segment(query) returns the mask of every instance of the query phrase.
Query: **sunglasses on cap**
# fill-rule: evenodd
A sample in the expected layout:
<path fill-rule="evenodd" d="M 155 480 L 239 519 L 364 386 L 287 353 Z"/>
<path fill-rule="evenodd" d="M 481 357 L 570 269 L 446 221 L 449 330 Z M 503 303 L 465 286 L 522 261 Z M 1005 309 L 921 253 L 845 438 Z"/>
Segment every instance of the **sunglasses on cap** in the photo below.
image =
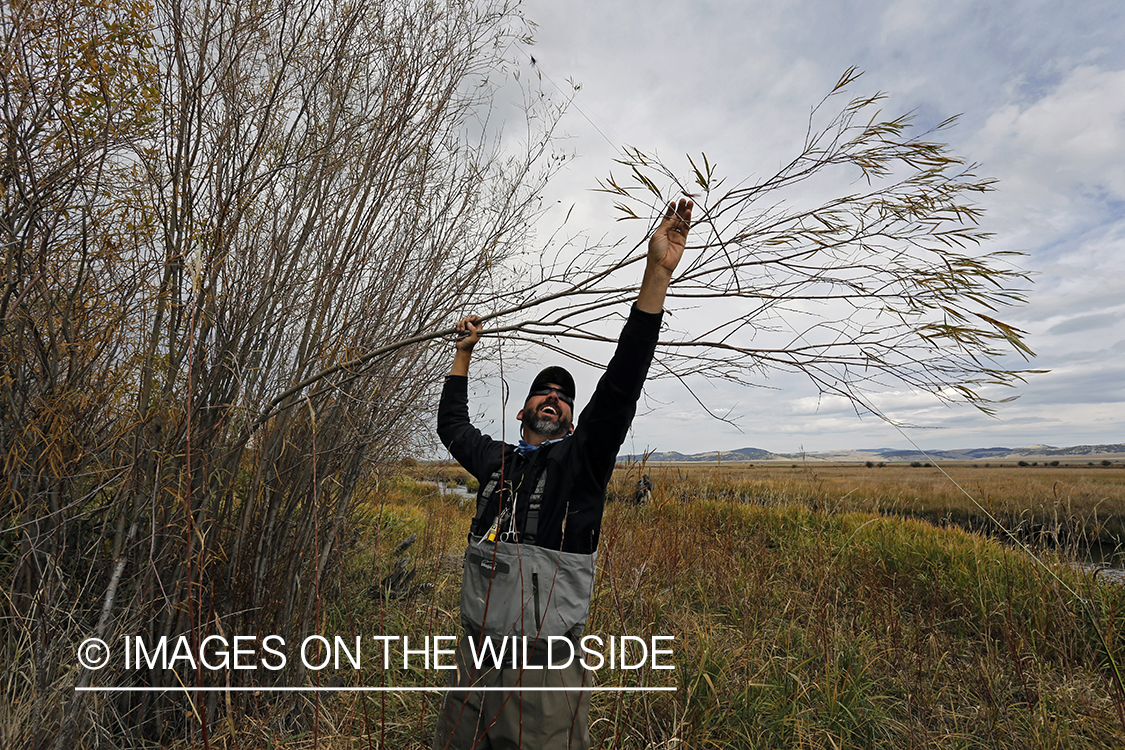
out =
<path fill-rule="evenodd" d="M 573 399 L 557 388 L 553 388 L 548 386 L 544 386 L 531 392 L 528 397 L 541 396 L 547 396 L 554 392 L 558 398 L 558 399 L 572 408 L 574 403 Z"/>

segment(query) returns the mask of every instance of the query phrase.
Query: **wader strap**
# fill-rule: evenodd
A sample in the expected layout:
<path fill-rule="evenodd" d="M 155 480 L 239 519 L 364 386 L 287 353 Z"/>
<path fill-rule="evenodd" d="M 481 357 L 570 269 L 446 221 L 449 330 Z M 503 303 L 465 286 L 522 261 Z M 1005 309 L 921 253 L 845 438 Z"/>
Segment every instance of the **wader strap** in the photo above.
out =
<path fill-rule="evenodd" d="M 534 490 L 531 496 L 524 532 L 521 536 L 521 541 L 525 543 L 534 544 L 537 532 L 539 516 L 546 478 L 547 468 L 545 465 Z"/>
<path fill-rule="evenodd" d="M 476 528 L 483 516 L 489 500 L 501 481 L 501 473 L 499 467 L 491 476 L 480 495 L 472 528 Z"/>

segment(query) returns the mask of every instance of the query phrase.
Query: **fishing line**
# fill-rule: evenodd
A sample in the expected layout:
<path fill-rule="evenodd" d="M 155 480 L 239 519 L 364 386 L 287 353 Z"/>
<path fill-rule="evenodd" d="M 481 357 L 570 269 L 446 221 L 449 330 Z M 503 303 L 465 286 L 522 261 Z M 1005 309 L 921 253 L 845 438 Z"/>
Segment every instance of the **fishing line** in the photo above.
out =
<path fill-rule="evenodd" d="M 496 338 L 501 410 L 500 414 L 501 440 L 501 447 L 506 445 L 506 416 L 510 389 L 504 375 L 503 336 L 497 331 Z M 502 447 L 501 449 L 498 491 L 499 495 L 496 520 L 497 534 L 501 533 L 499 526 L 500 520 L 503 514 L 505 495 L 505 485 L 508 478 L 506 472 L 506 457 L 507 451 Z M 510 512 L 511 520 L 514 529 L 515 519 L 516 491 L 509 490 L 512 506 Z M 486 266 L 488 276 L 493 289 L 498 289 L 493 271 L 492 263 Z M 483 533 L 478 546 L 482 546 L 487 536 L 487 533 Z M 486 503 L 489 498 L 482 498 Z M 483 322 L 481 325 L 483 334 Z M 495 547 L 493 553 L 495 557 Z"/>
<path fill-rule="evenodd" d="M 1016 545 L 1064 589 L 1081 603 L 1095 626 L 1095 630 L 1109 658 L 1119 688 L 1125 693 L 1125 682 L 1113 657 L 1092 608 L 1092 602 L 1083 598 L 1065 581 L 1033 552 L 1031 548 L 1020 540 L 967 490 L 960 484 L 934 459 L 924 450 L 894 421 L 890 419 L 871 403 L 865 401 L 864 406 L 880 419 L 889 424 L 922 455 L 931 461 L 940 473 Z M 574 94 L 569 95 L 544 71 L 541 64 L 525 50 L 521 48 L 538 75 L 544 78 L 565 97 L 569 97 L 568 102 L 619 155 L 624 153 L 605 133 L 584 110 L 574 103 Z M 801 340 L 811 346 L 810 342 L 782 315 L 775 309 L 773 313 Z M 779 300 L 767 307 L 776 307 Z M 847 383 L 846 379 L 840 377 L 840 382 Z M 676 180 L 677 188 L 684 189 Z M 572 86 L 576 94 L 578 89 Z"/>

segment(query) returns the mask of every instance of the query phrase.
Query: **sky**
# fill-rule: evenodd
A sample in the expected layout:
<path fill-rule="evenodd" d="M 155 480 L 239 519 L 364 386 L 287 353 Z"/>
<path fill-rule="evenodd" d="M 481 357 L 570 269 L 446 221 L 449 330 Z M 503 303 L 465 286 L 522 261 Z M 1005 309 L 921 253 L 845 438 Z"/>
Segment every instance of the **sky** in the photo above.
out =
<path fill-rule="evenodd" d="M 534 45 L 512 51 L 523 75 L 542 73 L 547 91 L 581 86 L 561 125 L 573 158 L 547 188 L 548 223 L 565 210 L 592 235 L 637 240 L 638 225 L 615 222 L 610 198 L 591 189 L 614 168 L 615 149 L 627 144 L 658 153 L 690 178 L 685 155 L 703 153 L 738 180 L 777 168 L 803 133 L 809 112 L 851 65 L 864 72 L 853 93 L 886 92 L 885 113 L 913 111 L 920 126 L 959 114 L 959 123 L 941 136 L 957 154 L 981 165 L 977 173 L 998 179 L 997 190 L 981 199 L 984 227 L 995 236 L 981 251 L 1014 250 L 1025 253 L 1018 265 L 1033 276 L 1026 305 L 1007 311 L 1002 319 L 1026 331 L 1026 341 L 1038 356 L 1033 361 L 1003 360 L 1006 366 L 1045 369 L 1007 395 L 1019 395 L 989 416 L 965 404 L 946 405 L 927 394 L 891 388 L 875 397 L 881 411 L 911 428 L 897 428 L 836 397 L 823 397 L 806 377 L 775 372 L 757 389 L 699 382 L 692 389 L 712 410 L 732 414 L 734 425 L 711 418 L 683 386 L 673 381 L 650 381 L 623 454 L 655 450 L 688 453 L 753 447 L 784 453 L 880 447 L 937 449 L 1048 444 L 1056 446 L 1125 442 L 1125 5 L 1118 0 L 1082 2 L 923 0 L 845 2 L 764 0 L 697 3 L 527 0 L 522 12 L 537 25 Z M 472 392 L 481 428 L 498 435 L 501 429 L 497 383 L 486 378 Z M 513 393 L 522 394 L 538 367 L 559 362 L 533 349 L 522 362 L 510 363 L 506 378 Z M 599 377 L 596 369 L 568 364 L 576 376 L 580 402 Z M 518 404 L 510 403 L 504 429 L 512 441 Z"/>

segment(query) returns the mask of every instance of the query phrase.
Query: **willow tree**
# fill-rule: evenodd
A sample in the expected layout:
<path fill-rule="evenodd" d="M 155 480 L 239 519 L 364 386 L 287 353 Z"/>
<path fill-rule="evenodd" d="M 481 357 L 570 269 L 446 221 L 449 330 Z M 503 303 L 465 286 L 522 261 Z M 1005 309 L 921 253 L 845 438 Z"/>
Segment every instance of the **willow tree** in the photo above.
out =
<path fill-rule="evenodd" d="M 442 361 L 431 347 L 404 348 L 359 367 L 336 367 L 380 345 L 440 327 L 521 244 L 538 209 L 537 193 L 550 170 L 555 105 L 529 95 L 527 137 L 520 145 L 499 137 L 490 106 L 511 45 L 526 40 L 527 26 L 512 4 L 490 0 L 337 4 L 298 0 L 181 0 L 127 4 L 76 0 L 6 4 L 2 13 L 4 166 L 3 406 L 0 415 L 5 490 L 2 508 L 7 617 L 3 646 L 17 708 L 6 715 L 6 737 L 32 747 L 99 741 L 140 742 L 197 732 L 202 741 L 221 707 L 194 694 L 130 694 L 119 700 L 71 690 L 88 684 L 93 672 L 75 665 L 74 646 L 90 634 L 118 644 L 124 634 L 199 640 L 209 633 L 304 635 L 317 629 L 320 595 L 361 477 L 419 444 Z M 99 686 L 206 684 L 217 677 L 199 670 L 123 670 L 119 664 L 96 673 Z"/>
<path fill-rule="evenodd" d="M 110 560 L 99 544 L 118 514 L 110 497 L 121 491 L 127 470 L 114 455 L 125 429 L 130 378 L 130 319 L 138 313 L 138 280 L 131 257 L 137 252 L 137 229 L 120 220 L 119 192 L 129 184 L 126 157 L 136 136 L 154 121 L 158 93 L 148 55 L 152 43 L 144 3 L 71 3 L 17 2 L 0 6 L 0 140 L 4 148 L 0 171 L 0 237 L 4 274 L 0 290 L 0 550 L 5 592 L 0 642 L 5 668 L 4 744 L 37 747 L 54 739 L 61 724 L 60 706 L 75 683 L 71 637 L 92 627 L 89 618 Z"/>

